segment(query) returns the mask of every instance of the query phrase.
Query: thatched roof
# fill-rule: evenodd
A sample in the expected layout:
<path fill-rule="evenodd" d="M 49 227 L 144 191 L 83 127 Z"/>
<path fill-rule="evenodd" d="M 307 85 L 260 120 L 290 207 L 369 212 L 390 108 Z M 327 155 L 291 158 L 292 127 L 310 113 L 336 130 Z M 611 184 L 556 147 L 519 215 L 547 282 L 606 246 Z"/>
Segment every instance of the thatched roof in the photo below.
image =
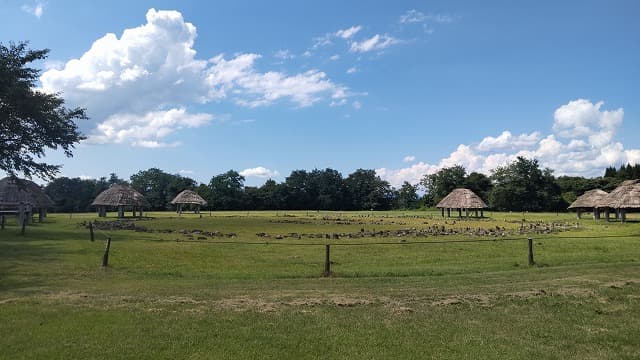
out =
<path fill-rule="evenodd" d="M 171 202 L 171 204 L 195 204 L 204 206 L 208 204 L 201 196 L 194 191 L 190 190 L 184 190 L 175 197 Z"/>
<path fill-rule="evenodd" d="M 438 208 L 449 208 L 472 209 L 478 209 L 487 208 L 487 206 L 482 199 L 478 196 L 472 191 L 468 189 L 463 188 L 459 188 L 454 190 L 450 193 L 444 198 L 435 206 Z"/>
<path fill-rule="evenodd" d="M 594 189 L 586 192 L 582 195 L 577 198 L 568 208 L 570 209 L 575 208 L 593 208 L 597 207 L 604 197 L 605 197 L 609 194 L 602 190 L 598 189 Z"/>
<path fill-rule="evenodd" d="M 144 196 L 126 184 L 115 184 L 98 195 L 91 205 L 94 206 L 145 206 L 145 201 Z"/>
<path fill-rule="evenodd" d="M 40 186 L 31 181 L 23 179 L 17 179 L 6 177 L 0 180 L 0 207 L 16 207 L 23 203 L 28 204 L 36 208 L 45 208 L 53 205 L 53 202 L 43 190 Z"/>
<path fill-rule="evenodd" d="M 617 209 L 640 209 L 640 179 L 635 180 L 628 180 L 624 182 L 605 197 L 598 203 L 598 207 L 602 208 L 607 207 Z"/>

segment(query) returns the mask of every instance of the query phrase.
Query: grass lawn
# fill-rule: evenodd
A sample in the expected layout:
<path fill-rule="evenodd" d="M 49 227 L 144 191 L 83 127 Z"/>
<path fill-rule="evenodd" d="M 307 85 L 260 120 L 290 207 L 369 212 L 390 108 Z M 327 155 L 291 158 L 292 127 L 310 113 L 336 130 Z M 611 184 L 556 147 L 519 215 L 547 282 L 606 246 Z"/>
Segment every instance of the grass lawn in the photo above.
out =
<path fill-rule="evenodd" d="M 283 211 L 277 212 L 218 212 L 197 214 L 149 213 L 150 218 L 113 225 L 114 215 L 100 220 L 93 214 L 50 214 L 45 223 L 29 226 L 24 237 L 11 218 L 0 238 L 0 358 L 217 359 L 231 358 L 476 359 L 640 359 L 640 216 L 632 214 L 626 224 L 575 218 L 574 214 L 485 213 L 488 219 L 442 219 L 439 212 L 348 212 Z M 331 244 L 332 277 L 322 277 L 326 244 Z M 108 268 L 100 266 L 107 236 L 112 239 Z M 536 265 L 528 266 L 527 237 L 533 238 Z M 98 220 L 94 242 L 89 241 L 88 221 Z"/>

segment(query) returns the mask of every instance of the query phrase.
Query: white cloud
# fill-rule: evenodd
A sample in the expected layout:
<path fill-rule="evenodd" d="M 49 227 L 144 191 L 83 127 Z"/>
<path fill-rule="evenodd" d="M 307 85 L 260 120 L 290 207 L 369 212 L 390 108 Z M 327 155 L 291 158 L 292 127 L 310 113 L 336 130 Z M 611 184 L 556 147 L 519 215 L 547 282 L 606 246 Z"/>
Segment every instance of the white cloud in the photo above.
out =
<path fill-rule="evenodd" d="M 354 101 L 352 104 L 352 107 L 356 110 L 360 110 L 362 108 L 362 104 L 358 101 Z"/>
<path fill-rule="evenodd" d="M 21 9 L 25 12 L 30 14 L 38 18 L 39 19 L 43 15 L 44 9 L 44 4 L 41 2 L 37 1 L 32 5 L 22 5 Z"/>
<path fill-rule="evenodd" d="M 425 14 L 419 11 L 413 9 L 408 11 L 404 14 L 400 16 L 399 22 L 403 24 L 418 23 L 430 22 L 432 23 L 445 24 L 453 22 L 455 19 L 455 17 L 449 15 L 443 14 Z"/>
<path fill-rule="evenodd" d="M 377 175 L 390 183 L 394 187 L 398 188 L 406 181 L 413 185 L 419 184 L 420 180 L 427 174 L 435 173 L 438 169 L 438 167 L 434 165 L 430 165 L 423 162 L 419 162 L 410 166 L 411 167 L 394 170 L 394 169 L 379 168 L 375 170 Z"/>
<path fill-rule="evenodd" d="M 274 53 L 274 57 L 281 60 L 287 60 L 295 58 L 295 56 L 288 50 L 279 50 Z"/>
<path fill-rule="evenodd" d="M 126 113 L 113 115 L 103 122 L 99 123 L 95 130 L 90 134 L 85 142 L 91 144 L 100 144 L 113 143 L 118 144 L 129 143 L 133 146 L 151 148 L 171 147 L 178 146 L 180 142 L 167 143 L 160 141 L 164 138 L 178 130 L 184 128 L 195 128 L 203 126 L 212 120 L 213 116 L 205 113 L 193 114 L 189 114 L 184 108 L 161 111 L 150 112 L 142 116 Z"/>
<path fill-rule="evenodd" d="M 629 163 L 634 164 L 640 163 L 640 149 L 631 149 L 625 150 L 622 144 L 614 141 L 615 130 L 622 124 L 624 113 L 622 108 L 611 111 L 601 110 L 602 102 L 594 104 L 587 100 L 579 99 L 559 107 L 554 114 L 553 134 L 542 137 L 540 131 L 515 136 L 508 130 L 496 137 L 488 136 L 476 144 L 466 145 L 462 144 L 447 157 L 432 165 L 421 162 L 408 168 L 392 169 L 381 168 L 376 170 L 379 176 L 388 181 L 394 186 L 400 186 L 405 180 L 415 185 L 419 179 L 442 168 L 457 165 L 463 165 L 468 172 L 478 171 L 487 174 L 498 166 L 503 166 L 513 161 L 519 156 L 538 159 L 543 167 L 548 167 L 554 170 L 556 175 L 601 176 L 606 167 Z"/>
<path fill-rule="evenodd" d="M 330 60 L 335 61 L 340 59 L 340 55 L 336 54 L 335 54 L 331 56 L 330 59 Z"/>
<path fill-rule="evenodd" d="M 358 25 L 359 26 L 353 26 L 349 28 L 345 29 L 339 30 L 335 33 L 336 36 L 345 39 L 349 39 L 351 38 L 362 29 L 362 27 Z"/>
<path fill-rule="evenodd" d="M 192 170 L 188 170 L 182 169 L 178 171 L 178 175 L 179 174 L 183 176 L 190 175 L 194 174 L 194 171 Z"/>
<path fill-rule="evenodd" d="M 524 134 L 514 137 L 510 131 L 504 131 L 500 136 L 496 137 L 487 136 L 483 139 L 478 146 L 478 149 L 482 151 L 487 151 L 495 149 L 528 147 L 533 146 L 538 142 L 540 136 L 540 132 L 534 132 L 530 134 Z"/>
<path fill-rule="evenodd" d="M 82 130 L 90 134 L 89 143 L 125 143 L 132 140 L 135 145 L 153 148 L 175 146 L 180 142 L 167 143 L 160 140 L 166 135 L 184 127 L 193 127 L 184 123 L 196 118 L 200 119 L 213 117 L 206 114 L 187 114 L 185 110 L 189 105 L 228 100 L 239 105 L 251 107 L 266 106 L 278 101 L 289 101 L 299 107 L 310 106 L 323 99 L 334 101 L 348 97 L 348 89 L 328 79 L 325 73 L 316 69 L 292 75 L 275 71 L 261 72 L 256 69 L 256 63 L 262 56 L 258 54 L 242 53 L 228 59 L 221 54 L 208 60 L 198 59 L 193 46 L 197 35 L 196 27 L 192 23 L 185 22 L 180 12 L 150 9 L 146 15 L 147 24 L 124 30 L 119 38 L 112 32 L 95 41 L 80 58 L 70 60 L 64 66 L 46 70 L 41 77 L 42 90 L 49 92 L 63 92 L 69 105 L 87 107 L 89 116 L 94 122 L 81 123 Z M 158 120 L 149 116 L 170 112 L 183 108 L 181 120 L 159 129 L 152 129 Z M 275 55 L 284 58 L 294 57 L 288 50 L 281 50 Z M 96 121 L 98 126 L 91 130 Z"/>
<path fill-rule="evenodd" d="M 260 166 L 253 168 L 249 168 L 241 171 L 239 174 L 245 177 L 271 178 L 276 177 L 280 175 L 278 171 L 273 170 Z"/>
<path fill-rule="evenodd" d="M 357 67 L 353 66 L 355 67 L 349 67 L 351 68 L 347 69 L 346 73 L 348 74 L 352 74 L 357 72 L 358 71 Z"/>
<path fill-rule="evenodd" d="M 94 177 L 87 175 L 81 175 L 78 177 L 82 180 L 91 180 L 95 179 Z"/>
<path fill-rule="evenodd" d="M 378 50 L 382 50 L 400 42 L 399 40 L 387 34 L 379 35 L 381 34 L 376 34 L 370 38 L 363 40 L 359 42 L 355 41 L 351 43 L 350 50 L 352 52 L 358 52 L 362 53 L 367 52 Z"/>
<path fill-rule="evenodd" d="M 414 162 L 416 158 L 416 157 L 412 155 L 408 155 L 403 158 L 403 162 L 407 163 Z"/>
<path fill-rule="evenodd" d="M 405 24 L 410 23 L 423 22 L 426 18 L 425 14 L 421 12 L 414 9 L 410 9 L 412 10 L 409 10 L 404 14 L 400 16 L 400 18 L 399 22 Z"/>

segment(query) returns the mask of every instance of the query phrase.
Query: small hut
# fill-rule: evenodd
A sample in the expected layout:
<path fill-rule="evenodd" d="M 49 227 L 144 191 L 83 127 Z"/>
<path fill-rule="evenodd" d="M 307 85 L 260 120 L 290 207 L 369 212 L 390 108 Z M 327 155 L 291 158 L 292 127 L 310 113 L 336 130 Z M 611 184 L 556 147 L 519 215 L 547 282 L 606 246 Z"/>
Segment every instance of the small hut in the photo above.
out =
<path fill-rule="evenodd" d="M 599 215 L 597 210 L 598 204 L 609 194 L 602 190 L 598 189 L 594 189 L 586 192 L 582 195 L 577 198 L 567 209 L 575 209 L 577 213 L 577 218 L 580 219 L 582 211 L 593 211 L 593 215 L 594 219 L 598 219 Z"/>
<path fill-rule="evenodd" d="M 124 217 L 125 208 L 131 208 L 133 216 L 136 217 L 136 211 L 139 210 L 139 216 L 143 217 L 143 208 L 145 204 L 145 200 L 142 194 L 141 194 L 129 186 L 124 184 L 115 184 L 98 195 L 91 205 L 97 208 L 99 217 L 105 217 L 106 215 L 107 208 L 112 207 L 117 208 L 119 218 Z"/>
<path fill-rule="evenodd" d="M 0 180 L 0 213 L 3 218 L 7 214 L 16 214 L 18 224 L 22 224 L 25 215 L 28 223 L 30 222 L 33 214 L 38 213 L 40 223 L 46 217 L 47 209 L 53 205 L 53 202 L 43 190 L 40 186 L 29 180 L 6 177 Z"/>
<path fill-rule="evenodd" d="M 620 218 L 624 223 L 626 220 L 626 215 L 628 211 L 635 211 L 640 210 L 640 179 L 628 180 L 624 182 L 605 197 L 598 203 L 598 213 L 600 209 L 604 209 L 605 213 L 605 217 L 609 222 L 609 215 L 612 209 L 614 211 L 616 220 Z"/>
<path fill-rule="evenodd" d="M 183 205 L 191 205 L 195 207 L 194 212 L 199 215 L 200 211 L 200 207 L 208 204 L 199 194 L 194 191 L 190 190 L 184 190 L 175 197 L 170 203 L 174 205 L 178 205 L 176 210 L 178 214 L 182 214 Z"/>
<path fill-rule="evenodd" d="M 459 217 L 462 217 L 462 210 L 464 209 L 468 218 L 471 210 L 475 211 L 475 217 L 478 217 L 478 211 L 480 211 L 480 216 L 484 218 L 483 209 L 488 208 L 484 201 L 471 190 L 464 188 L 459 188 L 455 189 L 439 202 L 436 207 L 441 209 L 443 218 L 446 210 L 448 218 L 451 216 L 451 209 L 457 209 L 458 211 Z"/>

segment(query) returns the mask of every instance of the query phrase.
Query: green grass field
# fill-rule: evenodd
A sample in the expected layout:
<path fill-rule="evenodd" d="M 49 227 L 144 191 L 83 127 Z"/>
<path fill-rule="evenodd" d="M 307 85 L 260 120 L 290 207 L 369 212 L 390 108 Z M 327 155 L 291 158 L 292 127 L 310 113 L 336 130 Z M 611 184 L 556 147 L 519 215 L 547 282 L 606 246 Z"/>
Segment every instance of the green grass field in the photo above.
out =
<path fill-rule="evenodd" d="M 462 359 L 640 359 L 640 216 L 632 214 L 626 224 L 575 218 L 574 214 L 485 213 L 489 218 L 476 220 L 442 219 L 439 212 L 279 212 L 220 212 L 196 214 L 149 213 L 150 219 L 132 221 L 137 230 L 116 229 L 112 224 L 98 223 L 94 243 L 89 240 L 88 220 L 114 221 L 114 214 L 103 220 L 92 214 L 51 214 L 45 223 L 29 226 L 23 237 L 12 218 L 0 237 L 0 359 L 74 359 L 97 358 L 120 359 L 214 359 L 237 358 Z M 331 277 L 322 277 L 326 244 L 331 244 Z M 106 236 L 112 239 L 108 268 L 101 268 Z M 528 266 L 527 237 L 533 238 L 536 265 Z"/>

